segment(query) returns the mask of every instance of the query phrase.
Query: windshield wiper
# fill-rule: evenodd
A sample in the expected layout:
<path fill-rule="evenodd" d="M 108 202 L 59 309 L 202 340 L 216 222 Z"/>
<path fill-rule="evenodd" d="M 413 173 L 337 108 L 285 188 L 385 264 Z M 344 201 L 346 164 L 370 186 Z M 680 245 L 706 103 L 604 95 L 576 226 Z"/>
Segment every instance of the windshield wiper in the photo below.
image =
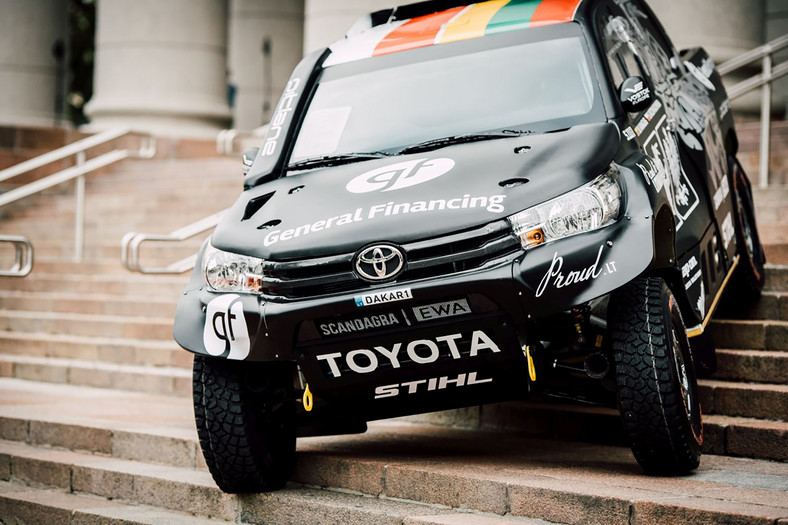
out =
<path fill-rule="evenodd" d="M 413 153 L 432 150 L 455 144 L 466 143 L 488 140 L 503 138 L 510 138 L 515 136 L 531 134 L 531 130 L 508 130 L 458 135 L 428 140 L 423 142 L 408 146 L 399 151 L 399 154 Z"/>
<path fill-rule="evenodd" d="M 303 159 L 288 165 L 288 169 L 305 169 L 317 167 L 326 167 L 380 158 L 391 156 L 391 154 L 382 152 L 366 152 L 362 153 L 349 153 L 333 155 L 327 155 Z"/>

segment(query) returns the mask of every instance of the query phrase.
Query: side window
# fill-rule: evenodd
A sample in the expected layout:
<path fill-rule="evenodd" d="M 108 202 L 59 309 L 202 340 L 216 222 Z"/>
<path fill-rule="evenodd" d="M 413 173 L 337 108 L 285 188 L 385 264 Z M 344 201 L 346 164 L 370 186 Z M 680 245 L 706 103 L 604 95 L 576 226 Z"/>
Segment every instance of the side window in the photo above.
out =
<path fill-rule="evenodd" d="M 636 50 L 633 46 L 631 34 L 632 30 L 627 19 L 621 11 L 609 7 L 601 9 L 598 13 L 596 22 L 598 34 L 600 35 L 614 87 L 618 89 L 626 78 L 633 76 L 647 77 L 641 66 L 641 62 L 636 55 Z"/>
<path fill-rule="evenodd" d="M 630 25 L 632 42 L 642 60 L 643 65 L 648 71 L 649 75 L 653 81 L 655 90 L 662 93 L 675 77 L 671 61 L 673 54 L 672 46 L 660 26 L 648 9 L 641 6 L 639 2 L 631 0 L 615 0 L 624 12 Z"/>

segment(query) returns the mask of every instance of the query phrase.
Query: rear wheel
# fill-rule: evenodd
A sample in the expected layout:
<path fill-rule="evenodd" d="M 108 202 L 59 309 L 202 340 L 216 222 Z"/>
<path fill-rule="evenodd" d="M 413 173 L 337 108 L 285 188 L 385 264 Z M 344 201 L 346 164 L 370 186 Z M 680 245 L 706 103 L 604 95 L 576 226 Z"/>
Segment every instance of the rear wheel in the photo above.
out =
<path fill-rule="evenodd" d="M 286 483 L 295 460 L 296 427 L 295 422 L 295 405 L 292 366 L 286 363 L 250 363 L 213 358 L 197 354 L 194 358 L 193 373 L 193 394 L 195 418 L 200 444 L 208 467 L 219 488 L 226 492 L 235 493 L 268 491 L 280 488 Z"/>
<path fill-rule="evenodd" d="M 727 295 L 727 303 L 742 306 L 750 306 L 759 298 L 764 285 L 765 277 L 765 257 L 758 233 L 754 210 L 754 205 L 750 186 L 737 161 L 733 159 L 733 168 L 734 217 L 736 222 L 736 238 L 740 260 L 731 282 L 730 291 Z"/>
<path fill-rule="evenodd" d="M 639 278 L 614 293 L 611 298 L 608 323 L 613 344 L 619 407 L 635 458 L 646 472 L 652 474 L 683 474 L 696 468 L 699 464 L 703 440 L 702 418 L 692 357 L 681 314 L 675 299 L 664 281 L 659 278 Z"/>

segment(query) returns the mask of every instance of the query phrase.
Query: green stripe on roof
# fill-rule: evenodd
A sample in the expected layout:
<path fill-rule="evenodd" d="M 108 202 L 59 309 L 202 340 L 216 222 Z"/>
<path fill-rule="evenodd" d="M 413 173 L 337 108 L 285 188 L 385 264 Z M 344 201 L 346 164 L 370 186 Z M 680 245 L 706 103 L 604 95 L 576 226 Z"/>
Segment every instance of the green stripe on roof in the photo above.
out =
<path fill-rule="evenodd" d="M 495 14 L 486 27 L 485 34 L 491 34 L 510 30 L 514 29 L 518 26 L 527 27 L 536 9 L 543 0 L 512 0 Z"/>

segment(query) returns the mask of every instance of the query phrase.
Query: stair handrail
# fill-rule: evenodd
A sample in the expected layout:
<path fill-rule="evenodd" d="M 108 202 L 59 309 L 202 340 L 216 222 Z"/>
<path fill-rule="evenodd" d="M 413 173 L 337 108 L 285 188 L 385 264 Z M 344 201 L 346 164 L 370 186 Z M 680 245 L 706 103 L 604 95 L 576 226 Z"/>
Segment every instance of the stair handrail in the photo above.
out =
<path fill-rule="evenodd" d="M 267 133 L 270 124 L 265 124 L 257 128 L 251 130 L 227 129 L 220 130 L 217 134 L 216 138 L 217 154 L 225 156 L 235 155 L 235 141 L 239 138 L 256 138 L 261 140 Z"/>
<path fill-rule="evenodd" d="M 0 207 L 76 179 L 75 202 L 75 221 L 74 262 L 82 262 L 84 248 L 85 175 L 130 157 L 146 159 L 154 157 L 156 150 L 156 139 L 150 133 L 134 131 L 126 128 L 118 128 L 96 134 L 0 171 L 0 183 L 60 160 L 76 156 L 76 165 L 0 194 Z M 14 265 L 11 270 L 0 272 L 2 276 L 23 277 L 31 272 L 34 258 L 34 246 L 26 236 L 0 236 L 0 242 L 11 243 L 16 248 L 16 257 Z M 143 140 L 138 150 L 116 149 L 86 161 L 86 151 L 130 134 L 139 135 Z"/>
<path fill-rule="evenodd" d="M 193 269 L 198 254 L 191 255 L 164 267 L 146 267 L 141 265 L 139 259 L 140 246 L 145 242 L 181 242 L 213 229 L 227 212 L 229 208 L 217 212 L 167 234 L 157 234 L 129 232 L 124 235 L 121 241 L 122 248 L 121 255 L 121 263 L 130 271 L 146 274 L 181 274 Z"/>
<path fill-rule="evenodd" d="M 788 74 L 788 60 L 777 65 L 773 65 L 773 55 L 788 46 L 788 35 L 784 35 L 752 50 L 731 59 L 718 66 L 718 72 L 724 76 L 760 59 L 762 66 L 762 72 L 758 74 L 739 82 L 727 89 L 729 98 L 734 99 L 758 88 L 762 88 L 760 125 L 761 129 L 760 144 L 759 187 L 764 189 L 768 187 L 769 177 L 771 105 L 772 83 L 776 79 Z"/>
<path fill-rule="evenodd" d="M 14 263 L 8 270 L 0 270 L 0 276 L 5 277 L 23 277 L 27 275 L 32 271 L 33 265 L 33 246 L 29 239 L 23 236 L 9 235 L 0 235 L 0 242 L 9 243 L 14 247 L 15 254 Z"/>

